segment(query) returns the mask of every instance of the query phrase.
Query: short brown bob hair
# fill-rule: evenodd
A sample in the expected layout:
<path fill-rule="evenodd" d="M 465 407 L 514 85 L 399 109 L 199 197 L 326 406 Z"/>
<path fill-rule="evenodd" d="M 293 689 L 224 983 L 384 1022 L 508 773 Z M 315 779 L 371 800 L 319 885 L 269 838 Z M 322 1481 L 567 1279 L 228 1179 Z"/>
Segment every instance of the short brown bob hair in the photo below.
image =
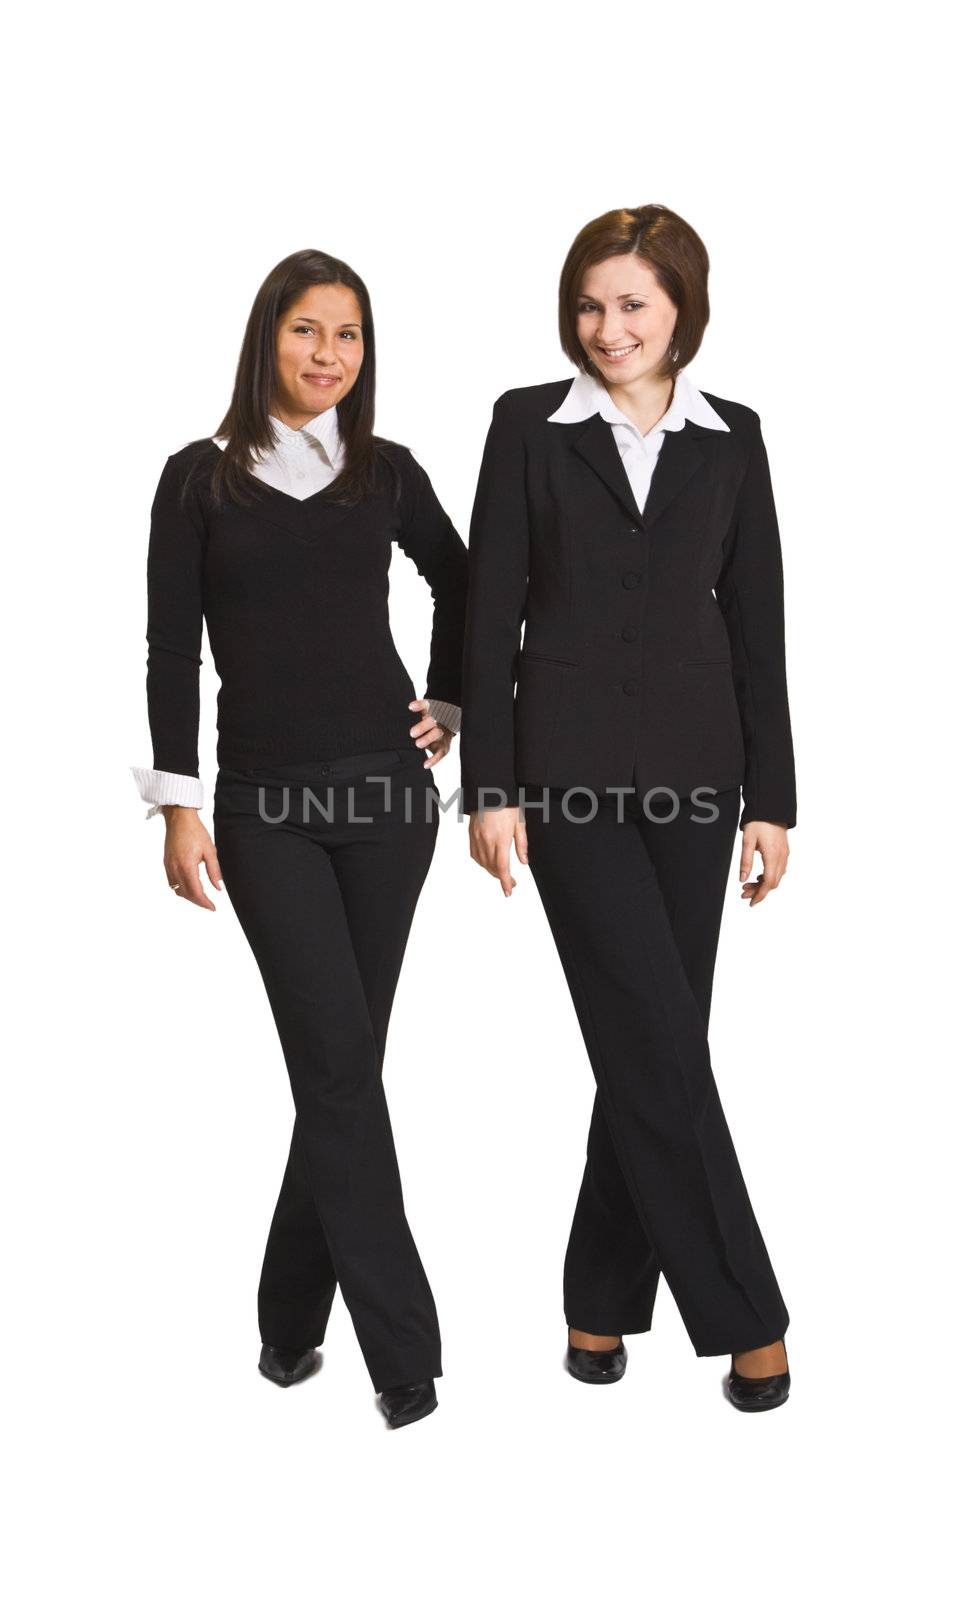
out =
<path fill-rule="evenodd" d="M 575 323 L 585 274 L 590 267 L 613 256 L 636 254 L 651 267 L 662 287 L 677 308 L 677 321 L 660 377 L 673 377 L 678 369 L 687 365 L 698 352 L 709 317 L 708 287 L 709 257 L 701 238 L 685 220 L 664 205 L 654 204 L 636 208 L 612 210 L 586 224 L 572 242 L 561 272 L 559 290 L 559 327 L 561 346 L 572 363 L 596 378 L 600 375 L 580 344 Z"/>

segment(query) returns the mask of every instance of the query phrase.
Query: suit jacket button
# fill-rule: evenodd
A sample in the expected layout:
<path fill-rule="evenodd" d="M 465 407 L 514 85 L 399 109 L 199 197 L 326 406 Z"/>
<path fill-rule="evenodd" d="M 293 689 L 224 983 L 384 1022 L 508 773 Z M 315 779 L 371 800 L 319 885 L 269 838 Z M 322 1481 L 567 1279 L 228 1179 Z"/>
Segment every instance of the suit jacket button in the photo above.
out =
<path fill-rule="evenodd" d="M 643 531 L 641 527 L 637 524 L 638 525 L 633 525 L 629 528 L 629 532 L 633 534 L 639 533 Z"/>
<path fill-rule="evenodd" d="M 624 588 L 629 589 L 633 589 L 637 587 L 641 580 L 641 574 L 634 572 L 628 572 L 623 576 L 622 583 Z"/>
<path fill-rule="evenodd" d="M 623 627 L 621 634 L 622 639 L 627 642 L 634 642 L 638 635 L 638 631 L 636 627 L 629 625 Z"/>
<path fill-rule="evenodd" d="M 626 680 L 623 684 L 623 690 L 624 694 L 632 696 L 638 693 L 638 680 Z"/>

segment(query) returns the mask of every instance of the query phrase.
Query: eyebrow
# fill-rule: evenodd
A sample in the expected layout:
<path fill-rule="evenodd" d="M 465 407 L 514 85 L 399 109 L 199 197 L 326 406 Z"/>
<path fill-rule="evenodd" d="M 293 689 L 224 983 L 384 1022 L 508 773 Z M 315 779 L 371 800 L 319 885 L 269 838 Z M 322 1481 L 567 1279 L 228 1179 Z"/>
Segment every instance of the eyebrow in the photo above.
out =
<path fill-rule="evenodd" d="M 618 300 L 623 300 L 629 298 L 638 298 L 643 297 L 647 291 L 631 291 L 631 292 L 619 294 L 614 297 Z M 578 298 L 581 300 L 596 300 L 596 298 L 590 294 L 580 294 Z"/>
<path fill-rule="evenodd" d="M 292 320 L 320 326 L 319 320 L 308 316 L 294 315 Z M 339 325 L 341 327 L 362 327 L 361 324 L 354 322 L 346 322 Z"/>

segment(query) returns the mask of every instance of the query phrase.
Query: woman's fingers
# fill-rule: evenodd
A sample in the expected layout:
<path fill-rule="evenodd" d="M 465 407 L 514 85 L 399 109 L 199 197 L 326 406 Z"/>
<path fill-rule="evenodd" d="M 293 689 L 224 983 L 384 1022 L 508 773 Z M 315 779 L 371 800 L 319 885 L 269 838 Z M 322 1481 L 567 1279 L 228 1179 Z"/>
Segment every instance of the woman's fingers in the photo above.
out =
<path fill-rule="evenodd" d="M 430 753 L 428 761 L 424 763 L 426 768 L 432 767 L 439 763 L 447 754 L 450 748 L 452 735 L 449 729 L 438 728 L 439 737 L 431 742 L 427 747 Z"/>
<path fill-rule="evenodd" d="M 180 898 L 207 909 L 216 910 L 215 906 L 204 890 L 200 872 L 200 864 L 205 861 L 207 874 L 211 882 L 221 888 L 222 878 L 214 843 L 194 808 L 173 807 L 166 814 L 166 832 L 164 863 L 169 886 Z"/>
<path fill-rule="evenodd" d="M 777 888 L 786 870 L 789 857 L 786 828 L 777 824 L 754 823 L 744 829 L 739 876 L 743 882 L 742 898 L 753 905 L 761 902 L 773 889 Z M 754 882 L 749 881 L 753 869 L 755 849 L 760 853 L 764 869 Z"/>
<path fill-rule="evenodd" d="M 764 868 L 763 872 L 759 874 L 754 882 L 747 881 L 742 888 L 742 898 L 753 904 L 759 903 L 774 889 L 778 887 L 786 869 L 786 857 L 782 858 L 770 851 L 761 852 Z"/>
<path fill-rule="evenodd" d="M 415 743 L 419 746 L 428 741 L 428 737 L 434 734 L 438 727 L 436 719 L 431 716 L 427 715 L 414 724 L 409 731 Z"/>
<path fill-rule="evenodd" d="M 450 731 L 444 729 L 432 718 L 425 718 L 417 727 L 422 731 L 414 736 L 414 742 L 418 748 L 424 748 L 429 745 L 433 745 L 444 736 L 450 737 Z"/>
<path fill-rule="evenodd" d="M 471 854 L 475 862 L 500 881 L 504 895 L 508 898 L 517 884 L 510 871 L 510 851 L 512 838 L 517 836 L 521 821 L 518 807 L 473 814 L 469 828 L 469 842 Z"/>
<path fill-rule="evenodd" d="M 211 865 L 206 853 L 201 852 L 191 856 L 166 857 L 165 866 L 170 889 L 177 894 L 180 899 L 215 911 L 215 906 L 204 890 L 200 872 L 200 864 L 205 859 L 207 872 L 211 881 L 221 888 L 221 875 L 213 846 L 211 854 Z"/>
<path fill-rule="evenodd" d="M 748 879 L 753 869 L 755 848 L 753 831 L 745 830 L 742 837 L 742 849 L 739 870 L 739 874 L 741 881 Z"/>
<path fill-rule="evenodd" d="M 511 894 L 512 889 L 516 886 L 516 880 L 511 876 L 506 848 L 504 860 L 498 851 L 490 850 L 483 852 L 472 851 L 473 860 L 491 875 L 499 880 L 506 897 Z"/>
<path fill-rule="evenodd" d="M 506 850 L 504 857 L 496 857 L 492 870 L 494 875 L 499 879 L 505 897 L 509 897 L 516 886 L 516 880 L 511 876 L 509 860 L 509 856 Z"/>
<path fill-rule="evenodd" d="M 448 753 L 453 735 L 452 730 L 441 726 L 433 716 L 427 713 L 408 730 L 417 748 L 429 750 L 429 758 L 424 764 L 426 770 L 437 765 Z M 427 711 L 428 702 L 425 698 L 409 702 L 409 709 Z"/>
<path fill-rule="evenodd" d="M 194 859 L 177 861 L 170 875 L 170 882 L 177 883 L 179 890 L 179 898 L 208 909 L 215 910 L 215 906 L 204 891 L 199 868 L 203 858 L 201 855 Z"/>
<path fill-rule="evenodd" d="M 215 910 L 215 906 L 204 890 L 201 874 L 197 865 L 194 872 L 190 878 L 190 897 L 194 903 L 208 909 Z"/>
<path fill-rule="evenodd" d="M 422 711 L 425 713 L 418 722 L 412 725 L 409 731 L 416 744 L 421 744 L 421 736 L 426 736 L 429 731 L 437 727 L 436 719 L 428 713 L 428 702 L 425 698 L 409 702 L 409 709 Z"/>
<path fill-rule="evenodd" d="M 221 891 L 223 887 L 222 875 L 214 842 L 205 851 L 203 858 L 208 878 L 210 882 L 216 889 Z"/>
<path fill-rule="evenodd" d="M 481 866 L 500 882 L 505 897 L 509 897 L 518 883 L 511 875 L 507 857 L 503 860 L 496 856 L 488 859 L 475 858 Z"/>

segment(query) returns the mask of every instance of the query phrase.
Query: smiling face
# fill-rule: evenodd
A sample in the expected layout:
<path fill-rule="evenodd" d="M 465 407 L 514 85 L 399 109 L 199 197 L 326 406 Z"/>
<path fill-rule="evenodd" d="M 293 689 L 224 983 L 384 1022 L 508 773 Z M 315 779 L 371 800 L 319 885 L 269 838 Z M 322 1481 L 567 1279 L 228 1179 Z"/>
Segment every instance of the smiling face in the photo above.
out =
<path fill-rule="evenodd" d="M 632 383 L 646 376 L 657 376 L 675 329 L 677 308 L 659 283 L 650 265 L 634 253 L 611 257 L 589 268 L 583 280 L 575 325 L 581 346 L 605 382 L 614 386 Z"/>
<path fill-rule="evenodd" d="M 359 373 L 364 355 L 361 307 L 353 291 L 341 284 L 311 285 L 278 321 L 276 340 L 277 392 L 272 412 L 290 427 L 297 428 L 337 403 L 350 391 Z"/>

